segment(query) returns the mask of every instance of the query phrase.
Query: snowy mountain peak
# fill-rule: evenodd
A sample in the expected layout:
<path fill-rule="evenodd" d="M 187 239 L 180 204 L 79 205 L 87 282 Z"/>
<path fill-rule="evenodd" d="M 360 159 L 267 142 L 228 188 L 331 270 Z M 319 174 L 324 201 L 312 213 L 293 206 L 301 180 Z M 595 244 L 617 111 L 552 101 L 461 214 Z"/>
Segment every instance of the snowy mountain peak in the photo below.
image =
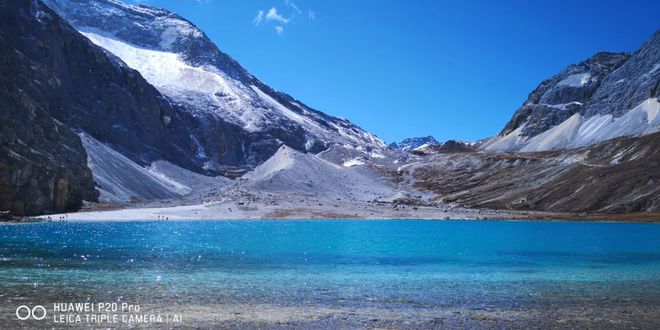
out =
<path fill-rule="evenodd" d="M 207 155 L 211 158 L 220 151 L 214 150 L 214 140 L 218 138 L 211 123 L 221 121 L 238 127 L 249 137 L 247 143 L 260 146 L 269 145 L 267 153 L 273 153 L 280 142 L 297 149 L 316 153 L 334 145 L 363 150 L 384 149 L 386 145 L 375 136 L 346 120 L 327 115 L 310 107 L 286 94 L 279 92 L 265 84 L 249 73 L 236 61 L 218 49 L 214 43 L 195 25 L 176 14 L 163 9 L 158 9 L 143 5 L 130 5 L 114 0 L 46 0 L 45 2 L 94 43 L 115 55 L 132 68 L 140 72 L 145 79 L 175 103 L 197 118 L 197 125 L 203 131 L 197 139 Z"/>
<path fill-rule="evenodd" d="M 399 142 L 396 142 L 389 144 L 389 147 L 393 149 L 398 149 L 404 151 L 411 151 L 417 149 L 421 147 L 435 145 L 440 144 L 434 137 L 430 135 L 425 137 L 420 137 L 406 138 Z"/>

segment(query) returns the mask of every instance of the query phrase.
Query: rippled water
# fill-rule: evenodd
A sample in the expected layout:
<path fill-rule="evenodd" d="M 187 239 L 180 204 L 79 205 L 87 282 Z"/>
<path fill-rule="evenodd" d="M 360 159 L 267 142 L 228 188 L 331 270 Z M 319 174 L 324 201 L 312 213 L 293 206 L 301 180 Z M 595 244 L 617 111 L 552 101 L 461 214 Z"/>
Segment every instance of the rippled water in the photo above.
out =
<path fill-rule="evenodd" d="M 206 327 L 216 326 L 269 327 L 307 326 L 312 327 L 498 327 L 554 326 L 561 327 L 655 327 L 660 313 L 660 225 L 602 223 L 449 221 L 311 221 L 132 222 L 42 223 L 0 226 L 0 327 L 32 326 L 36 323 L 20 323 L 13 314 L 17 305 L 85 301 L 95 302 L 116 301 L 139 304 L 148 310 L 184 313 L 184 325 Z"/>

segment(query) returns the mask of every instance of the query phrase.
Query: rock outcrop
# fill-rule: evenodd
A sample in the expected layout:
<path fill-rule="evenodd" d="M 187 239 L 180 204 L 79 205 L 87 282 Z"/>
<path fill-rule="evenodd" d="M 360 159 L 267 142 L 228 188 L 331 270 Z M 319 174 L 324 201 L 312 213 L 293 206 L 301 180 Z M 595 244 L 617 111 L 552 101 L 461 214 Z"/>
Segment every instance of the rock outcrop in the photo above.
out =
<path fill-rule="evenodd" d="M 96 200 L 99 194 L 95 189 L 91 171 L 87 166 L 86 153 L 77 135 L 66 125 L 52 116 L 51 111 L 56 105 L 52 98 L 52 90 L 63 82 L 38 59 L 49 60 L 46 42 L 38 38 L 37 30 L 42 28 L 42 22 L 48 19 L 48 13 L 37 1 L 0 1 L 0 211 L 9 211 L 15 215 L 32 215 L 44 212 L 63 212 L 77 210 L 82 204 L 82 200 Z"/>

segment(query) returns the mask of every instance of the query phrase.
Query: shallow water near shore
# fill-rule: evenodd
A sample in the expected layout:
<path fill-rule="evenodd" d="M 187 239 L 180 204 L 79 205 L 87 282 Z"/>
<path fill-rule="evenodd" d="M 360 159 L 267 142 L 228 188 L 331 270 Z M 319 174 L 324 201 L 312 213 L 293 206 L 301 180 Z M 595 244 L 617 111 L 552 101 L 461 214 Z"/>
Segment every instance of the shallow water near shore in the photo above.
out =
<path fill-rule="evenodd" d="M 53 222 L 0 225 L 0 328 L 55 326 L 52 319 L 19 321 L 14 314 L 19 305 L 43 305 L 51 309 L 54 302 L 123 302 L 141 306 L 143 312 L 181 314 L 183 327 L 239 326 L 244 327 L 384 327 L 407 328 L 451 327 L 592 327 L 596 328 L 659 327 L 660 310 L 660 224 L 611 223 L 459 221 L 362 221 L 358 220 L 127 222 Z M 123 326 L 127 325 L 79 324 L 73 326 L 92 327 Z M 154 323 L 141 326 L 157 327 Z"/>

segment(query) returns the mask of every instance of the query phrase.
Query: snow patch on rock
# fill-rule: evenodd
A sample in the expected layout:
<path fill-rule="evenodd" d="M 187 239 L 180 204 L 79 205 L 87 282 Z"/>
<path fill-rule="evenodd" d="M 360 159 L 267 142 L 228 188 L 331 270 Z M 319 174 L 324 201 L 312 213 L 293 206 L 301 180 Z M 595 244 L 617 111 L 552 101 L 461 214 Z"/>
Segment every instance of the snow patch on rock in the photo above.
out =
<path fill-rule="evenodd" d="M 579 87 L 583 86 L 587 84 L 591 78 L 591 74 L 587 73 L 581 73 L 577 74 L 573 74 L 568 76 L 556 84 L 559 86 L 564 86 Z"/>
<path fill-rule="evenodd" d="M 352 158 L 345 161 L 342 165 L 345 167 L 350 167 L 363 165 L 365 164 L 364 160 L 356 158 Z"/>

